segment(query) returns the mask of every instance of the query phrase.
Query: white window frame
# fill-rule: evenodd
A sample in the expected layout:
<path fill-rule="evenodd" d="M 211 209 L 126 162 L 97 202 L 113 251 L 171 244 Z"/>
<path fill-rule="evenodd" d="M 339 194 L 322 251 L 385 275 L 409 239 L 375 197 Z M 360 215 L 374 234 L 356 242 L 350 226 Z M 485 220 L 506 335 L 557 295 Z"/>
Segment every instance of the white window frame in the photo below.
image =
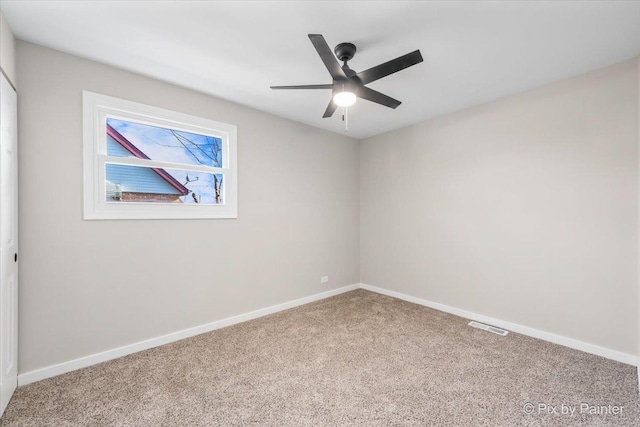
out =
<path fill-rule="evenodd" d="M 237 127 L 232 125 L 87 91 L 83 91 L 83 128 L 84 220 L 129 219 L 192 219 L 237 218 Z M 223 203 L 206 205 L 173 203 L 115 202 L 106 202 L 105 163 L 200 171 L 211 173 L 223 173 Z M 222 139 L 222 168 L 142 159 L 130 157 L 117 157 L 107 156 L 106 118 L 112 118 L 216 137 Z"/>

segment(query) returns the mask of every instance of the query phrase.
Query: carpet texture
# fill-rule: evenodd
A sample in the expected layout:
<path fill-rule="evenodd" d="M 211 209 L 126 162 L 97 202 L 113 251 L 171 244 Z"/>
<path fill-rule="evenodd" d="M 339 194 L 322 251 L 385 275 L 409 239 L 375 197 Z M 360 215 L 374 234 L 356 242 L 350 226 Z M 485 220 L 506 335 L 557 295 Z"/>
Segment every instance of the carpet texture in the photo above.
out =
<path fill-rule="evenodd" d="M 331 298 L 114 360 L 19 388 L 0 421 L 1 426 L 329 426 L 353 425 L 368 426 L 640 426 L 640 411 L 635 367 L 513 333 L 503 337 L 467 326 L 468 320 L 360 289 Z M 582 404 L 622 406 L 621 415 L 580 413 Z M 562 405 L 575 409 L 574 415 L 562 414 Z M 527 402 L 534 405 L 532 415 L 525 412 Z M 555 406 L 555 413 L 539 404 Z"/>

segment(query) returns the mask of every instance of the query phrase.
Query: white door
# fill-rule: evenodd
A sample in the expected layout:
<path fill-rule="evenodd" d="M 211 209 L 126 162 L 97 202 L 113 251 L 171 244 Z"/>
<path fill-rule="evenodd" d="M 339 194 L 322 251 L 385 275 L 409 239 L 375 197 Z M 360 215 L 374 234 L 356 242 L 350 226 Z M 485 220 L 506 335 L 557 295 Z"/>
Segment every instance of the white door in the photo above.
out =
<path fill-rule="evenodd" d="M 18 253 L 18 210 L 17 139 L 17 98 L 16 93 L 10 85 L 4 75 L 0 75 L 0 234 L 0 415 L 3 413 L 17 385 L 17 333 L 18 265 L 17 261 Z"/>

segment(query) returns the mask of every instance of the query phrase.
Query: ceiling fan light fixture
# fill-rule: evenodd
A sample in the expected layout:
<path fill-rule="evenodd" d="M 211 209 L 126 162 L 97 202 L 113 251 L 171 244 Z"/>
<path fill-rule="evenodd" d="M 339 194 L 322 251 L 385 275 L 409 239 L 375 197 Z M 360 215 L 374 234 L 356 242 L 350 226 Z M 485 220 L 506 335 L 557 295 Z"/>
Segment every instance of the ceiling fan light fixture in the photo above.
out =
<path fill-rule="evenodd" d="M 333 100 L 338 106 L 347 107 L 351 106 L 356 103 L 357 96 L 352 92 L 347 91 L 343 91 L 335 94 Z"/>

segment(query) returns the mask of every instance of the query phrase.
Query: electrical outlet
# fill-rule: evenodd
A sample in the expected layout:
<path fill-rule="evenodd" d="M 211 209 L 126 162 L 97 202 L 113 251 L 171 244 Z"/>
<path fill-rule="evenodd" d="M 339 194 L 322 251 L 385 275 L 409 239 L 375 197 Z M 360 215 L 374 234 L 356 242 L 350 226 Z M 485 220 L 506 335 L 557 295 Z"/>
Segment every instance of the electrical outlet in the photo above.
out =
<path fill-rule="evenodd" d="M 327 283 L 329 280 L 329 276 L 323 276 L 320 278 L 320 282 L 321 284 L 323 283 Z"/>

